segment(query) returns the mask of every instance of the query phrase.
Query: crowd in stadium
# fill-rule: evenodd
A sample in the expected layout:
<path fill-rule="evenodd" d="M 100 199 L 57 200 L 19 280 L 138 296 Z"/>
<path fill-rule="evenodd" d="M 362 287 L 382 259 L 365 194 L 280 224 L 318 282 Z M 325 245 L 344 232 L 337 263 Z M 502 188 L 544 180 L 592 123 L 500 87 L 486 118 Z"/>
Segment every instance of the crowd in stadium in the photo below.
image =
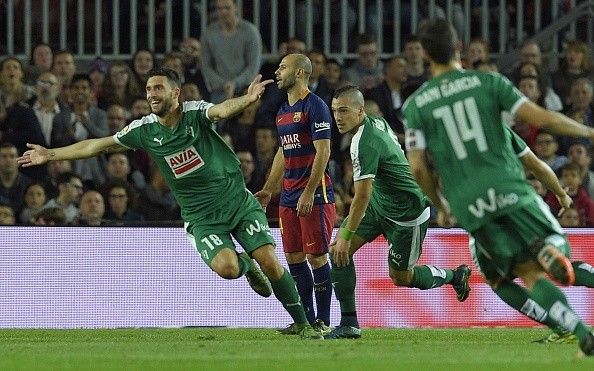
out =
<path fill-rule="evenodd" d="M 161 176 L 146 153 L 139 151 L 120 152 L 84 160 L 48 162 L 47 166 L 19 168 L 16 160 L 27 148 L 27 143 L 56 147 L 117 133 L 132 121 L 152 113 L 144 92 L 147 73 L 154 67 L 160 66 L 174 69 L 182 79 L 180 101 L 204 100 L 216 103 L 241 94 L 258 72 L 266 79 L 273 79 L 280 60 L 288 53 L 304 53 L 311 59 L 313 68 L 308 88 L 330 105 L 334 90 L 348 81 L 361 87 L 366 99 L 366 109 L 369 114 L 385 117 L 402 141 L 404 131 L 400 109 L 405 99 L 430 77 L 419 39 L 412 34 L 405 38 L 401 53 L 380 61 L 377 42 L 372 34 L 360 34 L 355 43 L 357 59 L 349 63 L 328 58 L 320 51 L 298 38 L 290 38 L 280 44 L 277 59 L 262 60 L 260 31 L 251 23 L 240 18 L 233 9 L 217 9 L 218 19 L 202 33 L 200 40 L 190 37 L 181 41 L 175 50 L 158 60 L 152 50 L 138 49 L 130 61 L 108 61 L 98 56 L 85 69 L 70 50 L 54 50 L 51 45 L 39 43 L 31 50 L 29 62 L 5 55 L 0 62 L 0 225 L 135 225 L 165 223 L 180 220 L 179 207 Z M 565 45 L 558 69 L 551 71 L 543 60 L 539 44 L 527 41 L 520 46 L 520 56 L 513 70 L 503 71 L 529 99 L 546 108 L 564 113 L 582 124 L 594 127 L 593 104 L 594 72 L 591 49 L 581 40 L 568 40 Z M 503 119 L 527 142 L 537 156 L 551 166 L 574 200 L 574 207 L 560 216 L 561 225 L 568 227 L 594 227 L 594 172 L 592 142 L 557 136 L 536 129 L 530 122 L 517 122 L 503 115 Z M 254 193 L 262 188 L 278 147 L 275 120 L 277 110 L 287 96 L 273 84 L 269 84 L 263 97 L 235 118 L 216 123 L 216 129 L 238 156 L 247 188 Z M 330 171 L 334 180 L 339 224 L 348 211 L 353 192 L 352 167 L 349 154 L 350 134 L 340 135 L 334 125 Z M 465 68 L 497 72 L 496 64 L 489 58 L 490 42 L 476 37 L 464 46 L 461 56 Z M 556 214 L 561 208 L 554 195 L 528 173 L 528 178 Z M 267 212 L 272 225 L 279 215 L 273 201 Z M 237 53 L 237 50 L 251 50 L 251 53 Z"/>

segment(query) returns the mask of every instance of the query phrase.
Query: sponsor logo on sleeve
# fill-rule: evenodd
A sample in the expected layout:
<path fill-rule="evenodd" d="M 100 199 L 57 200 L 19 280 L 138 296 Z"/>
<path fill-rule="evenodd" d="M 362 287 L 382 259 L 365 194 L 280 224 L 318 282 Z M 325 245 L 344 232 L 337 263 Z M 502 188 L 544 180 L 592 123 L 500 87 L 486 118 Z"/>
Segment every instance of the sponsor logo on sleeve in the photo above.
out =
<path fill-rule="evenodd" d="M 195 171 L 205 165 L 204 161 L 197 151 L 193 145 L 181 151 L 164 157 L 167 163 L 171 169 L 175 177 L 178 178 L 185 176 Z"/>
<path fill-rule="evenodd" d="M 330 123 L 328 122 L 323 121 L 321 122 L 315 122 L 314 124 L 315 132 L 323 131 L 325 130 L 329 130 L 330 128 Z"/>

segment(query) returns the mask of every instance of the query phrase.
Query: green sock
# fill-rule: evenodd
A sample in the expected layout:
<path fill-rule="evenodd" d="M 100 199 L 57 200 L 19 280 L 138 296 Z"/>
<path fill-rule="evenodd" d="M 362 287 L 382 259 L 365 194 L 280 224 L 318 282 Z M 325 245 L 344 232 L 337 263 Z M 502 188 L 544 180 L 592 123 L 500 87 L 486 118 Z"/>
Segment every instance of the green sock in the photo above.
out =
<path fill-rule="evenodd" d="M 542 278 L 537 281 L 530 292 L 530 298 L 532 299 L 548 312 L 548 316 L 551 322 L 555 321 L 557 325 L 570 332 L 576 335 L 581 342 L 588 335 L 589 330 L 571 308 L 567 302 L 566 298 L 560 289 L 546 279 Z M 556 327 L 551 327 L 554 331 Z"/>
<path fill-rule="evenodd" d="M 240 277 L 242 277 L 250 268 L 252 263 L 251 259 L 247 253 L 246 254 L 242 254 L 238 253 L 239 276 Z"/>
<path fill-rule="evenodd" d="M 336 297 L 340 304 L 341 312 L 341 325 L 345 325 L 357 327 L 359 326 L 356 313 L 355 289 L 356 283 L 356 276 L 354 264 L 351 258 L 348 265 L 340 268 L 336 266 L 332 259 L 332 267 L 330 273 L 332 283 Z"/>
<path fill-rule="evenodd" d="M 284 267 L 284 273 L 278 281 L 271 281 L 271 285 L 275 296 L 282 304 L 292 318 L 294 322 L 299 324 L 308 323 L 305 312 L 298 293 L 293 278 Z"/>
<path fill-rule="evenodd" d="M 574 286 L 583 286 L 591 288 L 594 288 L 594 267 L 586 262 L 578 261 L 574 261 L 572 264 L 575 274 L 575 281 Z"/>
<path fill-rule="evenodd" d="M 409 287 L 412 287 L 424 290 L 435 288 L 451 282 L 453 278 L 453 271 L 450 269 L 443 269 L 428 265 L 423 265 L 413 267 L 413 276 L 412 281 Z"/>

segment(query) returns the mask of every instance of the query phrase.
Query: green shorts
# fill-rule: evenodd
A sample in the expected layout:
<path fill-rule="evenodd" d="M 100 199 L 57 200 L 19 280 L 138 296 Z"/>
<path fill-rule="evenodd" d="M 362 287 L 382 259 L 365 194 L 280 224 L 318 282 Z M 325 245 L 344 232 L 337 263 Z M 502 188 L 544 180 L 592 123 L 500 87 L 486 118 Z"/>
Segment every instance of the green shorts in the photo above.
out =
<path fill-rule="evenodd" d="M 258 248 L 268 244 L 275 245 L 265 214 L 261 206 L 252 194 L 246 190 L 244 198 L 230 202 L 228 207 L 213 211 L 205 218 L 199 221 L 190 221 L 185 224 L 186 234 L 191 244 L 200 254 L 205 263 L 210 266 L 212 259 L 224 248 L 236 249 L 231 237 L 234 237 L 237 241 L 250 256 Z"/>
<path fill-rule="evenodd" d="M 383 235 L 389 243 L 388 259 L 389 265 L 392 269 L 399 271 L 404 271 L 412 269 L 419 260 L 422 250 L 422 244 L 426 234 L 428 226 L 429 210 L 427 209 L 416 221 L 402 222 L 397 222 L 386 217 L 370 204 L 366 210 L 363 218 L 355 233 L 357 235 L 368 242 L 375 240 L 378 236 Z M 346 217 L 341 226 L 345 227 L 348 220 Z"/>
<path fill-rule="evenodd" d="M 471 255 L 477 267 L 487 280 L 495 282 L 501 278 L 515 279 L 512 271 L 516 264 L 535 259 L 529 251 L 529 246 L 540 239 L 553 244 L 569 258 L 570 250 L 568 242 L 560 225 L 551 213 L 549 208 L 540 197 L 536 197 L 534 201 L 523 207 L 500 217 L 482 226 L 471 233 L 470 244 Z"/>

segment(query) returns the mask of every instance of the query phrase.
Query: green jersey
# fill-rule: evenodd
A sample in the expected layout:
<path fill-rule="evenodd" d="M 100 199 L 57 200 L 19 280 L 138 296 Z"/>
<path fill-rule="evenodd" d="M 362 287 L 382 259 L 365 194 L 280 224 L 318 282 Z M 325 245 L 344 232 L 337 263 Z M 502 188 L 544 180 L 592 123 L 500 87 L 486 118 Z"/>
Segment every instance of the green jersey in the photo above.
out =
<path fill-rule="evenodd" d="M 501 118 L 501 111 L 509 111 L 513 115 L 527 99 L 511 82 L 500 74 L 461 70 L 451 70 L 429 81 L 416 91 L 402 106 L 407 127 L 407 149 L 429 149 L 436 169 L 442 180 L 444 193 L 450 204 L 451 209 L 461 226 L 471 232 L 501 215 L 506 214 L 533 201 L 535 192 L 525 180 L 523 168 L 511 144 L 512 138 Z"/>
<path fill-rule="evenodd" d="M 185 221 L 201 220 L 208 214 L 229 204 L 237 196 L 245 192 L 245 185 L 240 168 L 240 163 L 234 153 L 216 132 L 211 127 L 211 122 L 207 115 L 208 110 L 213 104 L 202 101 L 183 102 L 181 117 L 176 126 L 170 129 L 159 123 L 159 119 L 154 113 L 133 122 L 114 135 L 116 142 L 128 148 L 145 150 L 151 157 L 164 177 L 182 210 L 182 216 Z"/>
<path fill-rule="evenodd" d="M 370 204 L 374 204 L 385 213 L 384 216 L 398 222 L 405 222 L 414 220 L 420 216 L 427 206 L 427 201 L 411 173 L 409 164 L 395 134 L 383 118 L 367 116 L 352 139 L 350 150 L 353 167 L 353 177 L 354 181 L 370 178 L 374 180 Z"/>

